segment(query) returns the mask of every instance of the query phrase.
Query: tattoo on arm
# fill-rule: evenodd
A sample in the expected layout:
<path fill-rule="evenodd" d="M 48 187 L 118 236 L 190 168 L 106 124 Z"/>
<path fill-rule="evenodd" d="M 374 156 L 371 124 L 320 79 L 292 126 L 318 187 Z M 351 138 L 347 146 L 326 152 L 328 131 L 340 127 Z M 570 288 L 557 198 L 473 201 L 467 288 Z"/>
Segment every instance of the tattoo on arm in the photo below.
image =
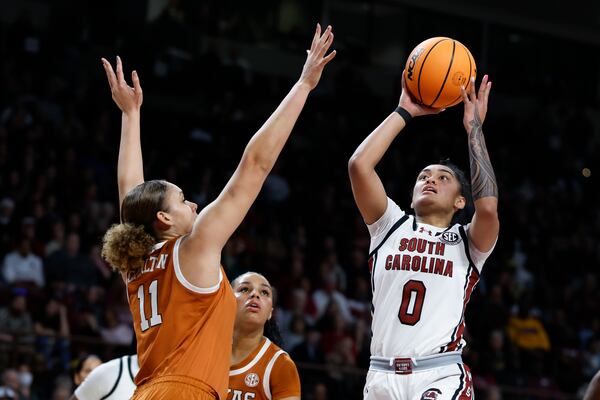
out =
<path fill-rule="evenodd" d="M 498 197 L 498 190 L 495 175 L 489 157 L 482 129 L 482 123 L 476 106 L 474 119 L 469 122 L 471 129 L 469 133 L 469 150 L 471 177 L 472 193 L 474 201 L 484 197 L 492 196 L 493 197 Z"/>

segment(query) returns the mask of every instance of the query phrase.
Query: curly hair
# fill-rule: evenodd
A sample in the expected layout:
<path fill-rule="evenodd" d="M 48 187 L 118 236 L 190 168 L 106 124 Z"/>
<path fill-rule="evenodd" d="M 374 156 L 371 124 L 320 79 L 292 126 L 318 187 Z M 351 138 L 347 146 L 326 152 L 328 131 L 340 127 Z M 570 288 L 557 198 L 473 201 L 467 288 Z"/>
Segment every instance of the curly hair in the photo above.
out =
<path fill-rule="evenodd" d="M 155 238 L 146 232 L 143 226 L 138 226 L 128 223 L 114 224 L 106 233 L 103 238 L 102 257 L 116 270 L 120 272 L 128 272 L 135 271 L 142 268 L 145 261 L 145 257 L 155 242 Z"/>

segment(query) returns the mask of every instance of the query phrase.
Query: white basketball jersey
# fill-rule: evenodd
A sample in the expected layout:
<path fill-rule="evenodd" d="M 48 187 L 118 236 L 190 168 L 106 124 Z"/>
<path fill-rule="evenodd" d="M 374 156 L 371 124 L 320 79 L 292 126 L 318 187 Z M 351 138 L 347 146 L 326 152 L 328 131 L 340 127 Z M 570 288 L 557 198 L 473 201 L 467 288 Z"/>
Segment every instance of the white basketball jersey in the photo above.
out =
<path fill-rule="evenodd" d="M 469 244 L 467 232 L 469 227 L 456 224 L 445 229 L 417 223 L 415 217 L 404 212 L 389 198 L 385 214 L 373 224 L 368 226 L 371 236 L 369 263 L 373 296 L 373 311 L 371 355 L 383 357 L 421 357 L 447 352 L 460 351 L 466 344 L 463 338 L 465 309 L 474 288 L 479 279 L 479 275 L 484 262 L 491 252 L 482 253 Z"/>
<path fill-rule="evenodd" d="M 136 354 L 132 356 L 126 356 L 111 360 L 99 366 L 92 371 L 75 391 L 75 395 L 78 400 L 112 400 L 129 399 L 133 394 L 136 388 L 134 382 L 134 378 L 139 370 L 138 358 Z"/>

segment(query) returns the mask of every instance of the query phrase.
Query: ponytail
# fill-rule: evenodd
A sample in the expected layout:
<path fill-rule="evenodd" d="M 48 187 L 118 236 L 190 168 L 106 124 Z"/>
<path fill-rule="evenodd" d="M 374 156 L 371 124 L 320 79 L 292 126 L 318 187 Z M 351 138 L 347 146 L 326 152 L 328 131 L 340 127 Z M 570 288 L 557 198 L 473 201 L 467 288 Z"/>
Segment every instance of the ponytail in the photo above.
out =
<path fill-rule="evenodd" d="M 140 270 L 143 266 L 147 255 L 156 241 L 154 237 L 146 232 L 143 226 L 136 226 L 130 223 L 114 224 L 106 233 L 103 238 L 102 256 L 112 267 L 116 271 L 127 273 L 134 272 Z"/>

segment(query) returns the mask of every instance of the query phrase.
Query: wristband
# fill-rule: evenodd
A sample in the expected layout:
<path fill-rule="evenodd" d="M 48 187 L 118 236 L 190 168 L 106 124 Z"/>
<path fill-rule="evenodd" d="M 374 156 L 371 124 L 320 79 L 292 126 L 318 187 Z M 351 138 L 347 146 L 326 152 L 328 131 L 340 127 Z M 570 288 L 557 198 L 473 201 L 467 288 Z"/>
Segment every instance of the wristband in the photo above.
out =
<path fill-rule="evenodd" d="M 400 106 L 398 106 L 394 111 L 398 113 L 404 120 L 407 125 L 413 117 L 412 116 L 406 109 Z"/>

